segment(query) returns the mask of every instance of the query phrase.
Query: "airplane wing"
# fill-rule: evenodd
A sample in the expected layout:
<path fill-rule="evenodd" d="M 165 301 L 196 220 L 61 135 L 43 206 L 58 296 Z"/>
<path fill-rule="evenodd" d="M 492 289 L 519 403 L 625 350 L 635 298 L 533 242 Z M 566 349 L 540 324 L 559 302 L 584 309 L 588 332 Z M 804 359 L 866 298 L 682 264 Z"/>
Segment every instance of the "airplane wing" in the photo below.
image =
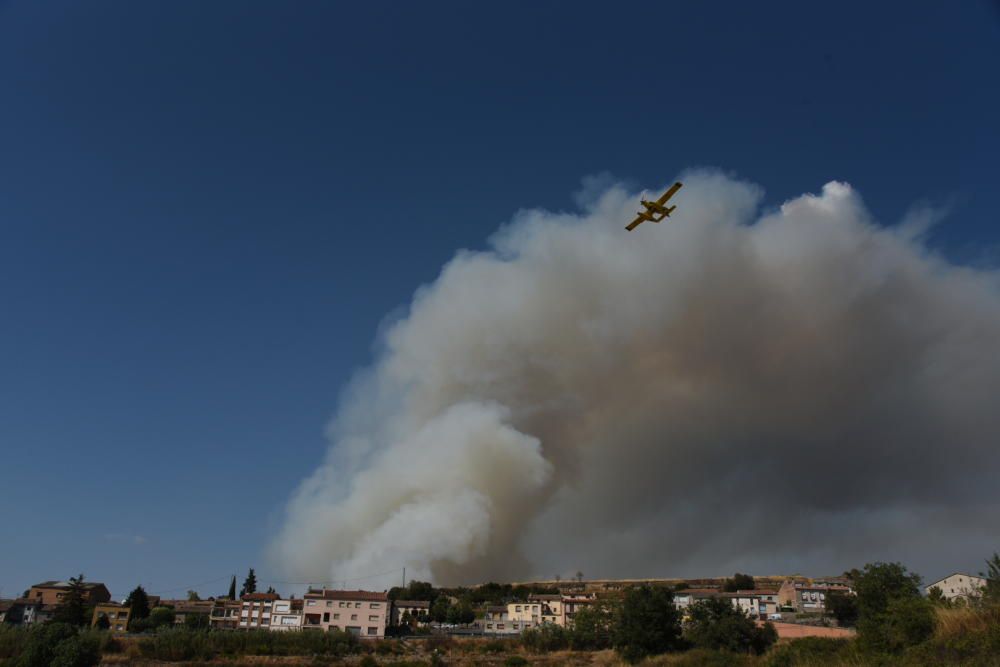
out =
<path fill-rule="evenodd" d="M 629 225 L 625 226 L 628 231 L 632 231 L 634 229 L 640 224 L 646 220 L 642 216 L 637 216 L 635 220 L 633 220 Z"/>
<path fill-rule="evenodd" d="M 675 194 L 683 185 L 679 182 L 675 182 L 675 184 L 669 188 L 657 202 L 661 206 Z"/>

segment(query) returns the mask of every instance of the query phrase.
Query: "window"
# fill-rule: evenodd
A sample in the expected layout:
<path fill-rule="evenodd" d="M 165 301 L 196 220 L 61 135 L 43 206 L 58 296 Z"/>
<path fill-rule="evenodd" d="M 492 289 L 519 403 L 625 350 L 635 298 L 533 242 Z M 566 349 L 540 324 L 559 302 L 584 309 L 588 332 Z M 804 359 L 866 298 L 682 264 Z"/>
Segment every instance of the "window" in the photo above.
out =
<path fill-rule="evenodd" d="M 330 618 L 330 614 L 331 613 L 327 612 L 323 614 L 323 622 L 329 622 Z"/>
<path fill-rule="evenodd" d="M 372 622 L 378 622 L 379 618 L 379 616 L 377 615 L 370 615 L 369 617 L 369 621 Z"/>
<path fill-rule="evenodd" d="M 315 600 L 311 600 L 311 599 L 306 601 L 306 605 L 309 606 L 315 606 L 316 602 Z"/>
<path fill-rule="evenodd" d="M 342 601 L 339 602 L 339 607 L 342 608 L 345 606 L 345 603 Z"/>
<path fill-rule="evenodd" d="M 358 620 L 358 615 L 356 614 L 352 614 L 351 616 L 351 620 L 354 621 Z"/>
<path fill-rule="evenodd" d="M 327 607 L 332 607 L 332 601 L 327 601 L 326 604 Z"/>
<path fill-rule="evenodd" d="M 493 628 L 493 624 L 492 623 L 488 623 L 487 626 L 488 629 L 492 629 Z"/>
<path fill-rule="evenodd" d="M 333 616 L 334 620 L 339 620 L 340 616 L 340 614 L 338 613 L 334 613 Z"/>
<path fill-rule="evenodd" d="M 361 603 L 359 602 L 355 602 L 354 606 L 355 608 L 359 608 L 361 607 Z"/>
<path fill-rule="evenodd" d="M 497 624 L 497 629 L 500 630 L 504 629 L 505 627 L 506 626 L 502 623 L 498 623 L 500 624 Z"/>
<path fill-rule="evenodd" d="M 380 608 L 380 603 L 371 603 L 370 606 L 371 609 L 376 609 Z"/>
<path fill-rule="evenodd" d="M 367 627 L 368 635 L 377 635 L 377 627 Z"/>

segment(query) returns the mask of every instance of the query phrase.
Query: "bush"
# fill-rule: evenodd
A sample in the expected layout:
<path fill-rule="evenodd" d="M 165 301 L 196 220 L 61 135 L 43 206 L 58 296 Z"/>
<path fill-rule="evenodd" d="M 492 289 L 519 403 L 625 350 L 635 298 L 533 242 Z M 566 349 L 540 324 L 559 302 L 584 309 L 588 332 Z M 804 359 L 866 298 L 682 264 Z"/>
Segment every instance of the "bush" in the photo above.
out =
<path fill-rule="evenodd" d="M 544 653 L 566 649 L 569 645 L 569 637 L 567 631 L 563 627 L 551 624 L 545 624 L 535 628 L 528 629 L 521 634 L 522 644 L 531 651 L 538 653 Z"/>
<path fill-rule="evenodd" d="M 64 640 L 54 647 L 51 663 L 51 667 L 91 667 L 99 664 L 101 660 L 98 638 L 85 633 L 81 633 Z"/>
<path fill-rule="evenodd" d="M 506 658 L 504 662 L 504 667 L 523 667 L 529 664 L 528 660 L 521 656 L 514 655 Z"/>
<path fill-rule="evenodd" d="M 855 651 L 854 643 L 846 639 L 823 638 L 817 637 L 807 637 L 793 640 L 789 642 L 775 647 L 767 657 L 766 666 L 771 667 L 793 667 L 799 665 L 821 665 L 836 664 L 847 660 Z"/>

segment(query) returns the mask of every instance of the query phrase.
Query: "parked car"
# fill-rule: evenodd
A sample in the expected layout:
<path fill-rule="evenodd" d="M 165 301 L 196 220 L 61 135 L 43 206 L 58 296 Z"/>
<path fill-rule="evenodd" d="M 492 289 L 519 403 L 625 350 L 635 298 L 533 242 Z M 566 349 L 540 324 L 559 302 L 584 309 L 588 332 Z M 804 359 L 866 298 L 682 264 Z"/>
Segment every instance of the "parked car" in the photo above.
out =
<path fill-rule="evenodd" d="M 782 614 L 780 613 L 772 613 L 768 615 L 768 620 L 774 621 L 775 620 L 779 620 L 779 622 L 782 618 Z"/>

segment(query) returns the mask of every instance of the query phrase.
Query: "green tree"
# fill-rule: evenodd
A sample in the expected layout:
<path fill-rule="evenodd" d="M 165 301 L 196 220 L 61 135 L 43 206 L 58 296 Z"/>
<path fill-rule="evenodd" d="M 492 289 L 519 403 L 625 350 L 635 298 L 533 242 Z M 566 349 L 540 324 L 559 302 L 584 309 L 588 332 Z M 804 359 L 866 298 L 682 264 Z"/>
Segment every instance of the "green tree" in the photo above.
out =
<path fill-rule="evenodd" d="M 753 590 L 755 587 L 755 583 L 754 578 L 750 575 L 739 573 L 735 573 L 732 578 L 727 578 L 723 585 L 723 590 L 729 592 L 735 592 L 739 590 Z"/>
<path fill-rule="evenodd" d="M 650 655 L 660 654 L 680 647 L 681 623 L 680 612 L 674 607 L 672 590 L 662 587 L 641 586 L 628 589 L 620 606 L 615 620 L 613 636 L 614 647 L 621 657 L 632 664 Z"/>
<path fill-rule="evenodd" d="M 827 594 L 826 601 L 826 608 L 842 627 L 854 627 L 858 619 L 858 614 L 857 599 L 854 595 L 845 593 L 838 591 L 832 591 Z"/>
<path fill-rule="evenodd" d="M 129 595 L 124 604 L 130 608 L 130 625 L 137 621 L 141 621 L 149 616 L 150 611 L 148 595 L 141 585 L 135 588 Z"/>
<path fill-rule="evenodd" d="M 192 590 L 187 590 L 187 601 L 200 601 L 201 599 L 199 595 L 196 591 Z"/>
<path fill-rule="evenodd" d="M 99 614 L 95 624 L 95 627 L 99 630 L 106 630 L 110 629 L 110 622 L 106 613 Z"/>
<path fill-rule="evenodd" d="M 589 651 L 606 649 L 612 647 L 612 629 L 615 609 L 606 602 L 596 602 L 577 611 L 573 618 L 573 622 L 568 632 L 570 647 L 574 650 Z"/>
<path fill-rule="evenodd" d="M 935 624 L 935 614 L 933 605 L 929 601 L 919 597 L 902 597 L 893 599 L 888 606 L 882 631 L 885 648 L 892 652 L 899 652 L 908 647 L 924 642 L 933 635 Z"/>
<path fill-rule="evenodd" d="M 993 605 L 1000 605 L 1000 554 L 995 552 L 992 557 L 986 561 L 987 569 L 985 573 L 980 572 L 980 576 L 986 579 L 986 583 L 981 593 L 981 600 L 984 604 Z"/>
<path fill-rule="evenodd" d="M 945 597 L 941 588 L 937 586 L 932 586 L 928 592 L 928 601 L 933 605 L 937 607 L 949 608 L 953 606 L 950 600 Z"/>
<path fill-rule="evenodd" d="M 269 586 L 267 590 L 266 591 L 267 594 L 277 594 L 276 590 L 272 587 L 274 586 Z"/>
<path fill-rule="evenodd" d="M 768 623 L 759 626 L 727 598 L 709 598 L 692 604 L 688 611 L 690 619 L 685 630 L 685 637 L 696 647 L 714 650 L 723 650 L 739 653 L 763 654 L 777 639 L 777 634 L 772 624 Z"/>
<path fill-rule="evenodd" d="M 256 593 L 257 589 L 257 579 L 253 568 L 250 569 L 241 589 L 240 596 Z"/>
<path fill-rule="evenodd" d="M 452 606 L 450 601 L 447 597 L 442 595 L 435 600 L 430 609 L 430 616 L 435 622 L 442 623 L 447 622 L 448 614 L 451 607 Z"/>
<path fill-rule="evenodd" d="M 208 614 L 200 613 L 186 613 L 184 619 L 184 624 L 187 629 L 196 630 L 204 629 L 209 627 L 209 618 Z"/>
<path fill-rule="evenodd" d="M 933 613 L 930 604 L 920 597 L 920 576 L 909 572 L 901 563 L 868 563 L 855 579 L 858 615 L 858 640 L 865 649 L 880 651 L 897 651 L 906 646 L 902 642 L 919 636 L 923 621 L 920 617 L 929 618 L 933 629 Z M 901 631 L 891 617 L 895 613 L 906 613 L 905 625 L 918 629 Z"/>
<path fill-rule="evenodd" d="M 228 592 L 226 597 L 231 600 L 236 600 L 236 577 L 237 576 L 233 575 L 231 581 Z"/>
<path fill-rule="evenodd" d="M 53 615 L 54 621 L 75 626 L 85 625 L 89 620 L 84 602 L 86 590 L 84 583 L 84 574 L 69 579 L 69 587 Z"/>
<path fill-rule="evenodd" d="M 151 610 L 149 615 L 147 624 L 150 629 L 156 629 L 160 627 L 169 627 L 173 625 L 175 620 L 175 612 L 171 607 L 159 606 Z"/>

